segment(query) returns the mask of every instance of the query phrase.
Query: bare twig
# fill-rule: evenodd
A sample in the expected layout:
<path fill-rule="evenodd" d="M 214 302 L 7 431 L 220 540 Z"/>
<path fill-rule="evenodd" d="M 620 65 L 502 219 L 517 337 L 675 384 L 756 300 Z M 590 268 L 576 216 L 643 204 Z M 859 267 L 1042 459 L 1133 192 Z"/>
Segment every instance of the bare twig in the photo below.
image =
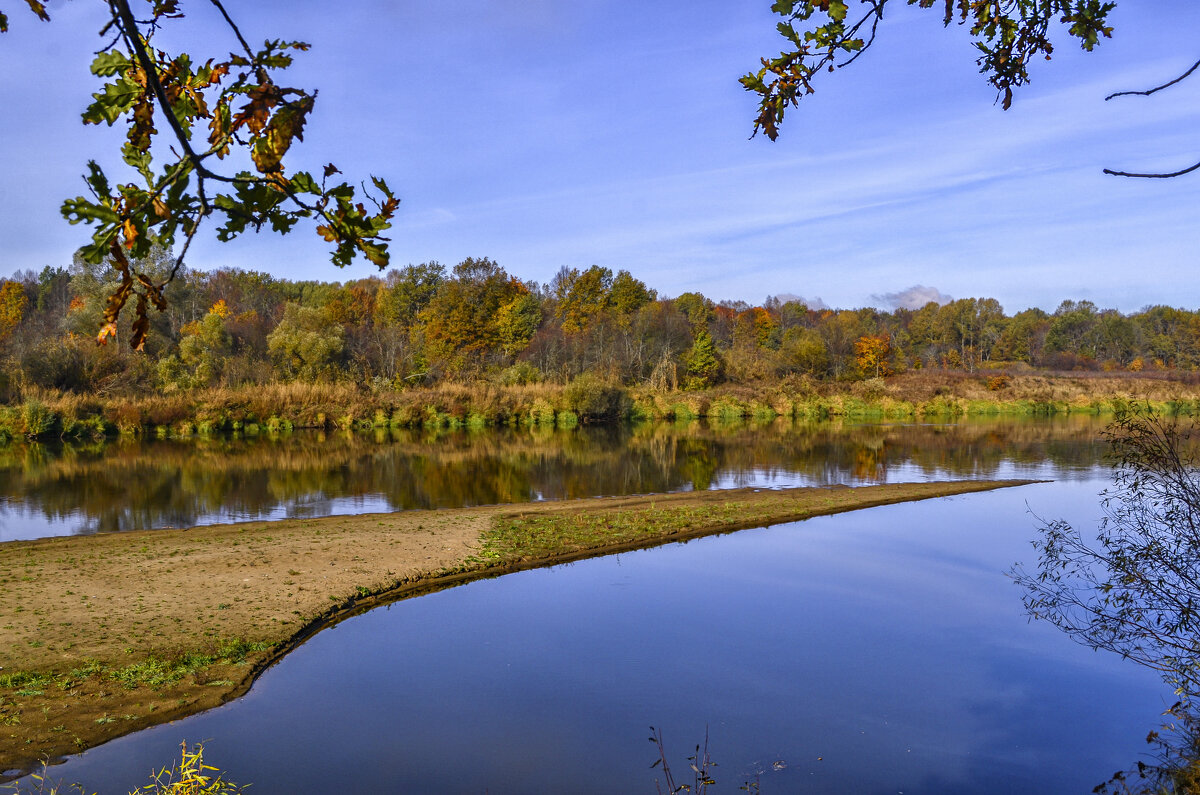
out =
<path fill-rule="evenodd" d="M 1186 168 L 1175 172 L 1163 173 L 1137 173 L 1113 170 L 1107 168 L 1102 171 L 1106 174 L 1116 176 L 1135 178 L 1162 179 L 1178 177 L 1200 169 L 1200 161 Z"/>
<path fill-rule="evenodd" d="M 1199 60 L 1186 71 L 1178 77 L 1168 82 L 1148 90 L 1138 91 L 1133 90 L 1116 92 L 1105 97 L 1105 102 L 1116 97 L 1133 95 L 1148 96 L 1169 87 L 1179 83 L 1188 77 L 1200 67 L 1200 62 Z"/>

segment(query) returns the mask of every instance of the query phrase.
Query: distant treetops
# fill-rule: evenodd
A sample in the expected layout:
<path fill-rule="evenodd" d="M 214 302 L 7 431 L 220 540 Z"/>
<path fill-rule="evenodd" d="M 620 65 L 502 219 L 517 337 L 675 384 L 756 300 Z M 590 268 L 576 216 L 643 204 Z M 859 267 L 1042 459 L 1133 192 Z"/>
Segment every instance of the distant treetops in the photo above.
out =
<path fill-rule="evenodd" d="M 469 258 L 448 270 L 435 261 L 391 270 L 383 277 L 340 283 L 288 280 L 235 268 L 206 272 L 183 270 L 175 276 L 173 301 L 160 313 L 151 313 L 143 351 L 133 353 L 126 344 L 96 346 L 94 330 L 105 323 L 107 302 L 119 275 L 79 257 L 70 267 L 27 271 L 0 283 L 0 390 L 25 385 L 81 392 L 115 388 L 168 391 L 272 381 L 349 381 L 402 386 L 484 379 L 500 383 L 565 382 L 587 372 L 612 383 L 699 388 L 723 382 L 750 383 L 802 374 L 819 379 L 855 380 L 929 367 L 968 370 L 1010 367 L 1123 371 L 1200 368 L 1200 312 L 1155 305 L 1129 315 L 1084 301 L 1064 300 L 1053 313 L 1033 308 L 1008 316 L 994 298 L 969 298 L 888 312 L 872 308 L 834 310 L 771 298 L 758 307 L 692 292 L 665 299 L 628 272 L 599 267 L 561 269 L 547 284 L 519 280 L 490 258 Z M 175 266 L 170 253 L 155 247 L 136 267 L 152 275 Z M 136 319 L 124 319 L 111 329 L 120 344 Z"/>

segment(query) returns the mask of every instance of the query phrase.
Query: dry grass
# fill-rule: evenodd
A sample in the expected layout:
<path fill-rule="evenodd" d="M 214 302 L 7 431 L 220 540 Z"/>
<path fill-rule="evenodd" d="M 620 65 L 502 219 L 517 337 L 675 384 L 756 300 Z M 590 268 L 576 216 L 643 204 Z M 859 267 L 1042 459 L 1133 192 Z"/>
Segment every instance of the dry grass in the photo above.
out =
<path fill-rule="evenodd" d="M 818 382 L 803 377 L 751 384 L 727 384 L 699 392 L 651 390 L 645 387 L 622 387 L 587 378 L 571 384 L 500 385 L 492 382 L 446 383 L 421 388 L 372 390 L 351 384 L 276 383 L 242 388 L 220 388 L 133 397 L 90 397 L 28 389 L 22 406 L 0 407 L 0 433 L 15 436 L 30 433 L 21 412 L 33 403 L 51 412 L 56 422 L 36 435 L 86 436 L 104 432 L 177 434 L 238 430 L 250 432 L 296 428 L 451 427 L 497 425 L 556 425 L 570 427 L 582 421 L 610 421 L 618 419 L 771 419 L 777 416 L 819 418 L 834 416 L 910 418 L 977 414 L 1096 413 L 1111 411 L 1124 400 L 1144 400 L 1169 411 L 1195 412 L 1200 406 L 1200 386 L 1193 374 L 1161 371 L 1127 374 L 1084 372 L 1061 373 L 985 370 L 974 373 L 922 370 L 886 378 L 852 382 Z"/>

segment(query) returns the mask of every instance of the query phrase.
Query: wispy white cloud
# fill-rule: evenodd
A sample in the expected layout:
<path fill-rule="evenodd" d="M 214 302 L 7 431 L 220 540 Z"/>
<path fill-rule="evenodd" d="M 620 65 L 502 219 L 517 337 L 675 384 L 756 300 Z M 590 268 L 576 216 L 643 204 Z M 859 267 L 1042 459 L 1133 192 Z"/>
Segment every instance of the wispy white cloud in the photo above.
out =
<path fill-rule="evenodd" d="M 871 298 L 887 308 L 894 309 L 900 308 L 916 310 L 921 308 L 929 303 L 944 304 L 954 299 L 934 287 L 919 284 L 897 292 L 878 294 L 872 294 Z"/>

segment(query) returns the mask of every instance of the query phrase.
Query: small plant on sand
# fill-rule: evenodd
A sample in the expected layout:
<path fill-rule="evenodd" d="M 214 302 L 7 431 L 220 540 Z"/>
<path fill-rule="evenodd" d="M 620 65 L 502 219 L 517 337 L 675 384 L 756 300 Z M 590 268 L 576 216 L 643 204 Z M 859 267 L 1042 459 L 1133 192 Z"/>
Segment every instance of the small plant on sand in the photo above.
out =
<path fill-rule="evenodd" d="M 218 768 L 205 764 L 203 760 L 203 746 L 199 744 L 190 752 L 185 741 L 181 746 L 180 761 L 177 766 L 163 768 L 153 775 L 151 783 L 131 792 L 130 795 L 235 795 L 243 792 L 244 787 L 225 780 Z"/>
<path fill-rule="evenodd" d="M 225 780 L 219 769 L 203 762 L 203 745 L 198 744 L 190 751 L 185 741 L 182 745 L 179 763 L 151 774 L 151 783 L 131 791 L 128 795 L 238 795 L 247 788 Z M 0 791 L 17 795 L 90 795 L 79 783 L 65 784 L 51 779 L 47 774 L 49 767 L 48 763 L 43 763 L 41 771 L 30 775 L 27 784 L 23 785 L 19 781 L 0 787 Z"/>

